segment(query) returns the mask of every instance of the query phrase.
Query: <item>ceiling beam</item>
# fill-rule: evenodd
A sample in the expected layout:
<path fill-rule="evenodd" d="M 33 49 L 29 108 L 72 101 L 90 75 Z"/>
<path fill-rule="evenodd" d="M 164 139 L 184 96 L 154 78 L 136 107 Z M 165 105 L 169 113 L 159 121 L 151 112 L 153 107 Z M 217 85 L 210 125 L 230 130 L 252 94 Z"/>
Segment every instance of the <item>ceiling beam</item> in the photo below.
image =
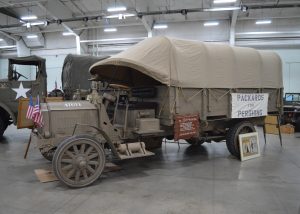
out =
<path fill-rule="evenodd" d="M 147 31 L 148 35 L 148 37 L 152 37 L 152 30 L 153 24 L 154 22 L 153 17 L 147 17 L 147 18 L 143 16 L 139 17 L 144 26 Z M 136 5 L 136 4 L 135 0 L 131 0 L 131 2 L 135 8 L 137 15 L 141 10 L 141 8 L 137 8 Z"/>
<path fill-rule="evenodd" d="M 234 46 L 235 44 L 235 29 L 238 16 L 239 12 L 236 10 L 235 9 L 232 13 L 230 25 L 229 40 L 230 45 Z M 240 4 L 240 0 L 238 0 L 235 2 L 235 6 L 241 5 Z"/>
<path fill-rule="evenodd" d="M 68 7 L 67 7 L 59 1 L 57 0 L 50 0 L 52 1 L 47 1 L 47 2 L 44 6 L 42 3 L 38 2 L 37 4 L 45 13 L 50 15 L 52 18 L 57 20 L 62 19 L 72 18 L 72 13 Z M 64 28 L 68 31 L 72 33 L 77 36 L 79 36 L 71 29 L 73 28 L 69 27 L 66 23 L 61 23 Z"/>

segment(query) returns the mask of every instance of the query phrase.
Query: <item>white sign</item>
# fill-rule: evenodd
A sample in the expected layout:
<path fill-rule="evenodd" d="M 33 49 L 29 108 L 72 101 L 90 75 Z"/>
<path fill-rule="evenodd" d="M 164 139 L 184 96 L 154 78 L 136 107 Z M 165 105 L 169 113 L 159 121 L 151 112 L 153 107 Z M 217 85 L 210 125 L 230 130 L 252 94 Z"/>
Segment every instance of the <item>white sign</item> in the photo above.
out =
<path fill-rule="evenodd" d="M 231 117 L 234 118 L 244 118 L 257 117 L 266 116 L 268 113 L 268 94 L 266 93 L 248 93 L 233 93 L 231 94 L 232 98 L 232 113 Z"/>

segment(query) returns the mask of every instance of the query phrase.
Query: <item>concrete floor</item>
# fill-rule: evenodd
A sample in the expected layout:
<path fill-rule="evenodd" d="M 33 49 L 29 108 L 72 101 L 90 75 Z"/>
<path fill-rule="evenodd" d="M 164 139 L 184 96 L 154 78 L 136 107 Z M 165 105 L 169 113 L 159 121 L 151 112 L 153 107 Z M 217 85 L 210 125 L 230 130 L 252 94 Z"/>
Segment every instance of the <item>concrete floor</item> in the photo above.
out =
<path fill-rule="evenodd" d="M 262 157 L 244 162 L 239 161 L 230 156 L 224 143 L 205 144 L 198 148 L 193 148 L 187 145 L 182 145 L 179 151 L 176 144 L 170 144 L 157 151 L 157 155 L 151 158 L 126 161 L 118 163 L 122 167 L 121 171 L 104 174 L 94 185 L 80 189 L 70 189 L 57 182 L 40 184 L 34 173 L 34 169 L 49 167 L 50 163 L 41 156 L 38 150 L 32 147 L 27 160 L 23 159 L 24 150 L 29 134 L 29 130 L 18 130 L 10 126 L 0 144 L 0 214 L 34 213 L 53 214 L 71 213 L 75 214 L 138 213 L 167 213 L 240 214 L 261 214 L 265 213 L 280 214 L 300 214 L 300 135 L 283 135 L 284 148 L 280 147 L 278 138 L 269 134 L 267 147 L 264 145 L 261 132 L 260 133 Z"/>

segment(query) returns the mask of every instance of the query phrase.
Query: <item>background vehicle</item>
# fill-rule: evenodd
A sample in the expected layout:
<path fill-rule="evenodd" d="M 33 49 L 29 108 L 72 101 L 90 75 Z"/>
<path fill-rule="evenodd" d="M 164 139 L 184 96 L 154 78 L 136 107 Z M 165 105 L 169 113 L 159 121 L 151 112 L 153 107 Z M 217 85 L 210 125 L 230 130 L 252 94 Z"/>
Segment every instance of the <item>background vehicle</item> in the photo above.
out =
<path fill-rule="evenodd" d="M 20 97 L 18 93 L 23 92 L 23 88 L 27 91 L 22 95 L 24 98 L 25 94 L 28 98 L 30 94 L 35 97 L 39 94 L 41 98 L 47 95 L 47 77 L 45 65 L 45 59 L 37 56 L 29 56 L 27 57 L 18 57 L 9 59 L 8 74 L 8 79 L 4 79 L 0 80 L 0 136 L 1 138 L 8 125 L 13 124 L 17 125 L 18 111 L 18 106 Z"/>
<path fill-rule="evenodd" d="M 300 132 L 300 93 L 286 93 L 284 98 L 283 115 L 283 122 L 284 124 L 289 123 L 294 125 L 295 126 L 295 130 L 296 132 Z"/>
<path fill-rule="evenodd" d="M 94 80 L 106 82 L 110 90 L 100 91 L 96 84 L 93 85 L 93 91 L 89 96 L 90 102 L 84 101 L 72 101 L 56 103 L 51 103 L 42 106 L 44 120 L 44 127 L 34 131 L 32 137 L 39 147 L 49 151 L 49 159 L 53 158 L 52 162 L 54 171 L 58 178 L 65 184 L 72 187 L 80 187 L 88 185 L 95 181 L 102 173 L 106 159 L 110 156 L 120 160 L 154 155 L 148 149 L 160 147 L 163 137 L 173 139 L 182 123 L 178 120 L 178 116 L 196 115 L 194 122 L 200 123 L 197 133 L 185 139 L 192 144 L 201 144 L 205 142 L 225 140 L 230 153 L 240 159 L 238 135 L 255 131 L 254 125 L 262 124 L 266 114 L 280 114 L 282 109 L 282 75 L 280 58 L 273 52 L 258 51 L 250 48 L 236 48 L 221 44 L 212 44 L 159 37 L 155 37 L 144 41 L 117 55 L 97 63 L 89 68 Z M 246 116 L 239 118 L 232 116 L 234 93 L 246 94 L 250 96 L 259 97 L 264 93 L 269 95 L 265 114 Z M 189 130 L 193 123 L 183 124 L 183 129 Z"/>

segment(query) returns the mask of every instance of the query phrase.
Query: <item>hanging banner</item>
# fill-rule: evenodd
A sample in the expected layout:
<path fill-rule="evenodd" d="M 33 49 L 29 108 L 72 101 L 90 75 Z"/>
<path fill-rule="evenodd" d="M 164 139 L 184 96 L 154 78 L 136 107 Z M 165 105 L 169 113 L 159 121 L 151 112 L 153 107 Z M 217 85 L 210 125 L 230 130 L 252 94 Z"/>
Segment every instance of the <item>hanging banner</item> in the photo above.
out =
<path fill-rule="evenodd" d="M 270 96 L 266 93 L 237 93 L 233 93 L 231 94 L 232 100 L 232 112 L 231 117 L 234 118 L 244 118 L 257 117 L 266 116 L 268 113 L 268 96 Z"/>

